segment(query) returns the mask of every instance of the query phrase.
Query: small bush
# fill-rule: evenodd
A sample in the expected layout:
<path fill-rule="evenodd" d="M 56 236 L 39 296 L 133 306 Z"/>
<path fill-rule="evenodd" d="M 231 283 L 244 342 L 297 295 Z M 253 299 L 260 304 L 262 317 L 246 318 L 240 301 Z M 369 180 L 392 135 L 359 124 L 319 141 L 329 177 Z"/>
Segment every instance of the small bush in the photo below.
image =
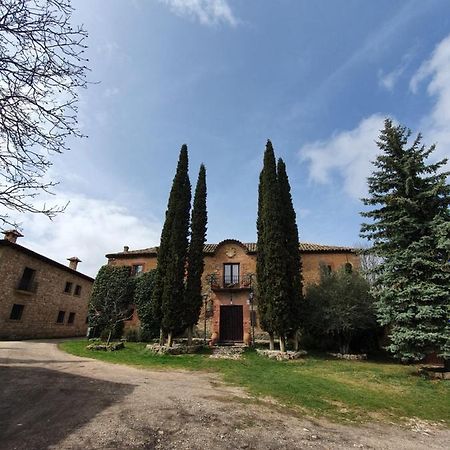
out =
<path fill-rule="evenodd" d="M 140 337 L 140 329 L 136 327 L 132 327 L 134 328 L 129 328 L 125 330 L 123 337 L 126 341 L 131 342 L 140 342 L 141 338 Z"/>

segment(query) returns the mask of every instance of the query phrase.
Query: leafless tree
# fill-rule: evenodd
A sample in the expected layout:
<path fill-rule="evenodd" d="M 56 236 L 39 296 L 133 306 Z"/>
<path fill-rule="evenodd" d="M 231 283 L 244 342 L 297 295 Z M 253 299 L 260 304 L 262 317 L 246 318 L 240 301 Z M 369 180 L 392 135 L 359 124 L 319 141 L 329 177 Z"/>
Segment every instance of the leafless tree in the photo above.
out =
<path fill-rule="evenodd" d="M 377 268 L 382 263 L 382 259 L 374 253 L 371 247 L 366 243 L 360 243 L 354 248 L 358 248 L 358 255 L 360 259 L 360 265 L 361 273 L 371 286 L 373 286 L 376 280 L 377 276 Z"/>
<path fill-rule="evenodd" d="M 37 206 L 35 198 L 44 193 L 52 193 L 52 189 L 57 183 L 48 178 L 47 172 L 51 164 L 51 155 L 68 150 L 68 137 L 82 137 L 77 121 L 77 89 L 86 87 L 87 60 L 84 56 L 87 33 L 82 26 L 72 27 L 70 22 L 73 9 L 69 0 L 0 0 L 0 227 L 14 224 L 10 211 L 40 213 L 52 218 L 66 206 Z"/>

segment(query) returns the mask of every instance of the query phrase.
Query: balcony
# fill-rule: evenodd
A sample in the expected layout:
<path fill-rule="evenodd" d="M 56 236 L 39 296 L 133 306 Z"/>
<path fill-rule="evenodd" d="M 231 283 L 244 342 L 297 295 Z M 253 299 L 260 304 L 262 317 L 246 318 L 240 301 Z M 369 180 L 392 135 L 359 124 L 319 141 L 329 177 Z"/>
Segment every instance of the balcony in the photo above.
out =
<path fill-rule="evenodd" d="M 20 279 L 15 289 L 21 293 L 23 293 L 32 294 L 37 292 L 38 287 L 38 283 L 34 281 L 32 281 Z"/>
<path fill-rule="evenodd" d="M 226 276 L 220 280 L 216 278 L 211 281 L 211 290 L 242 290 L 247 289 L 247 290 L 251 289 L 250 277 L 246 276 L 241 277 L 232 275 L 234 276 Z"/>

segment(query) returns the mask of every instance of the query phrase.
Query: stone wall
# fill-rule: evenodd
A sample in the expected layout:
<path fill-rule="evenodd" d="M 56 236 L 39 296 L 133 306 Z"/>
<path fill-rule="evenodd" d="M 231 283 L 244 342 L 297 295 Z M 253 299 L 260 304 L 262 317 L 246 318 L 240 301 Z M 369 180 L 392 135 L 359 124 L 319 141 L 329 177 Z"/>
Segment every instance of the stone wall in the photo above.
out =
<path fill-rule="evenodd" d="M 65 270 L 33 256 L 22 252 L 11 246 L 1 246 L 0 251 L 0 339 L 67 337 L 82 336 L 86 335 L 87 327 L 86 320 L 92 283 L 87 277 L 83 277 L 71 270 Z M 18 290 L 18 285 L 25 267 L 36 270 L 31 291 Z M 21 320 L 11 320 L 10 316 L 14 304 L 24 306 Z M 57 318 L 60 311 L 65 311 L 64 321 L 57 324 Z M 73 283 L 71 293 L 64 293 L 66 282 Z M 74 295 L 76 285 L 82 286 L 80 295 Z M 75 314 L 72 325 L 68 323 L 70 312 Z"/>

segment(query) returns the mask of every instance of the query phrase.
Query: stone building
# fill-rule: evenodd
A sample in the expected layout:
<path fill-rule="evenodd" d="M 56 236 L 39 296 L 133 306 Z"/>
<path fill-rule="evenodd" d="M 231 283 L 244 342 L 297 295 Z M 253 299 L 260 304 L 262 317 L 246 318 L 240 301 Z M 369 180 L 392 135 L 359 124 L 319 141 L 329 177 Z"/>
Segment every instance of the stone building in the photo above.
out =
<path fill-rule="evenodd" d="M 92 278 L 77 271 L 77 264 L 81 261 L 75 257 L 70 258 L 68 267 L 16 243 L 17 238 L 22 236 L 16 230 L 4 232 L 6 238 L 0 241 L 0 339 L 45 338 L 82 336 L 86 334 L 87 326 L 86 322 L 89 299 L 93 282 Z"/>
<path fill-rule="evenodd" d="M 253 331 L 257 336 L 261 331 L 258 326 L 257 311 L 257 301 L 253 301 L 253 289 L 255 282 L 257 248 L 255 243 L 245 243 L 232 239 L 228 239 L 216 244 L 206 244 L 204 248 L 204 258 L 205 266 L 203 274 L 204 305 L 197 328 L 200 336 L 203 334 L 203 327 L 206 326 L 207 334 L 213 342 L 241 342 L 250 343 Z M 345 267 L 349 270 L 359 269 L 359 258 L 354 248 L 303 243 L 299 243 L 302 262 L 304 286 L 319 280 L 321 265 L 332 271 Z M 140 273 L 156 268 L 158 247 L 136 250 L 130 250 L 125 246 L 122 252 L 105 255 L 108 259 L 108 264 L 118 266 L 131 266 L 131 273 L 138 277 Z M 139 319 L 134 311 L 132 318 L 126 323 L 126 327 L 135 327 L 139 325 Z"/>

